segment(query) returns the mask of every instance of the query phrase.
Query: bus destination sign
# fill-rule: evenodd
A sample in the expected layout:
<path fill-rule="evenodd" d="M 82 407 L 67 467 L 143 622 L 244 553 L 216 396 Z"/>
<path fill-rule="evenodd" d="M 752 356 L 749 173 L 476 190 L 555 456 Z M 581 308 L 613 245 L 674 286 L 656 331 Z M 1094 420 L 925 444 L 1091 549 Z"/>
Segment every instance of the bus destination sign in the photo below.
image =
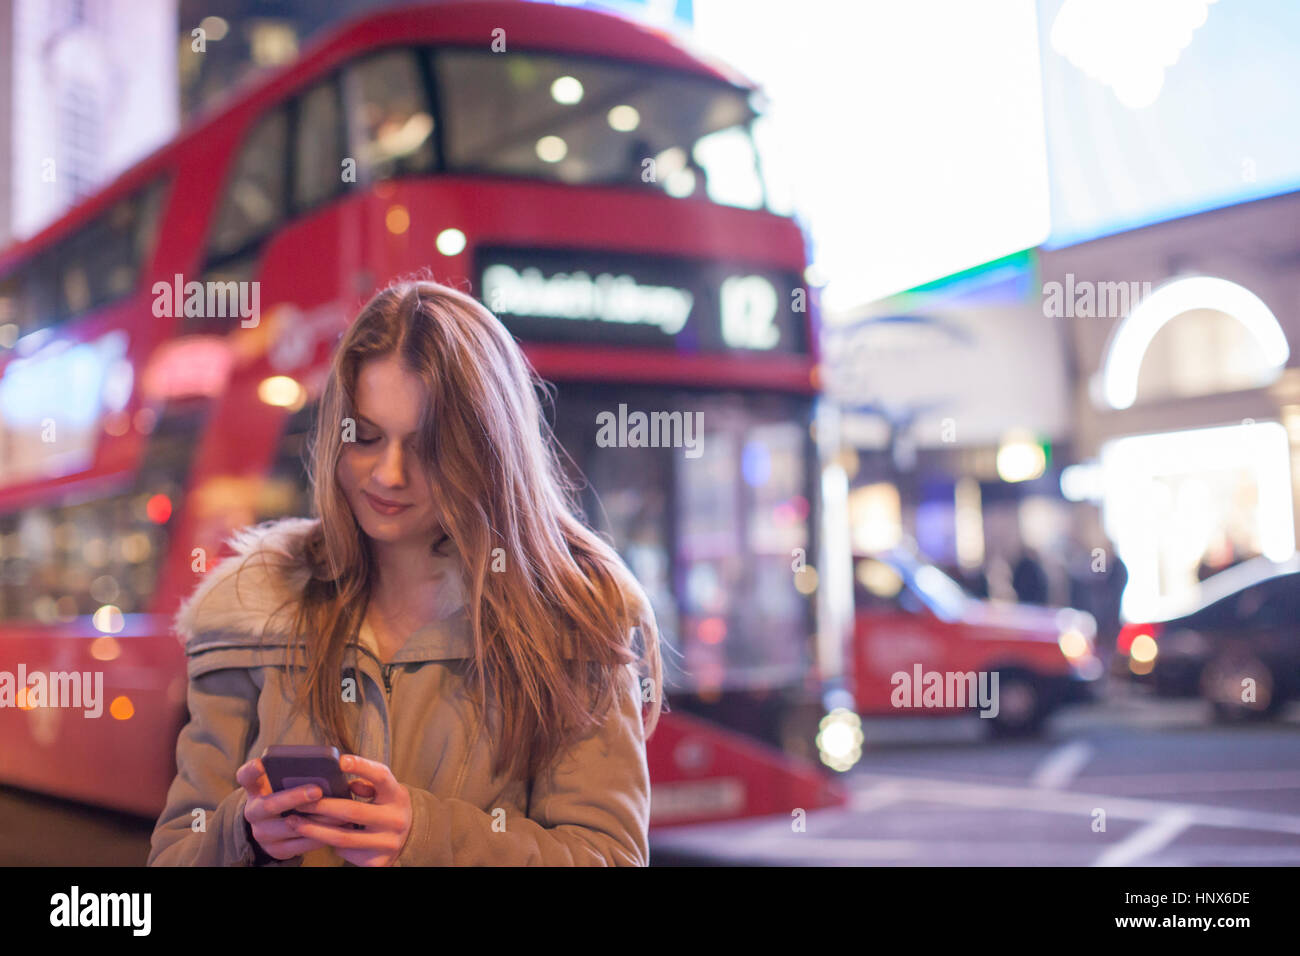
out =
<path fill-rule="evenodd" d="M 805 324 L 806 292 L 796 275 L 767 268 L 752 268 L 731 263 L 577 251 L 482 248 L 476 253 L 479 297 L 515 335 L 524 340 L 660 347 L 686 352 L 807 353 Z"/>

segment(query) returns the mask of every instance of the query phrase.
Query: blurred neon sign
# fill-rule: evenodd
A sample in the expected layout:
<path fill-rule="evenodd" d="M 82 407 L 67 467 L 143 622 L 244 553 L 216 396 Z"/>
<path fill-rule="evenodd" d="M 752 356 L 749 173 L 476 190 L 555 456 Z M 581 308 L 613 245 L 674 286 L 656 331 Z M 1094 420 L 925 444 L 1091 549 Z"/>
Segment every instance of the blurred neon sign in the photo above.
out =
<path fill-rule="evenodd" d="M 127 335 L 119 329 L 89 343 L 54 342 L 29 356 L 15 359 L 5 367 L 0 386 L 0 485 L 77 472 L 91 465 L 99 432 L 99 422 L 104 412 L 121 410 L 129 399 L 133 375 L 126 357 Z"/>

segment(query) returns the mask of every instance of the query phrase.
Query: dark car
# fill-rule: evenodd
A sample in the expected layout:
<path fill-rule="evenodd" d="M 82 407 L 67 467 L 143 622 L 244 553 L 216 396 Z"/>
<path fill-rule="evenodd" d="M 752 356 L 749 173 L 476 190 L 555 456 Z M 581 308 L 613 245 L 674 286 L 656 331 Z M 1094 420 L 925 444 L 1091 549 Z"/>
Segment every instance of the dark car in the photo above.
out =
<path fill-rule="evenodd" d="M 1300 693 L 1300 555 L 1280 564 L 1261 557 L 1243 563 L 1202 581 L 1196 599 L 1187 611 L 1158 622 L 1125 624 L 1118 636 L 1116 662 L 1124 665 L 1133 679 L 1148 684 L 1161 696 L 1203 696 L 1212 704 L 1216 717 L 1225 721 L 1263 720 L 1278 716 L 1286 701 Z"/>

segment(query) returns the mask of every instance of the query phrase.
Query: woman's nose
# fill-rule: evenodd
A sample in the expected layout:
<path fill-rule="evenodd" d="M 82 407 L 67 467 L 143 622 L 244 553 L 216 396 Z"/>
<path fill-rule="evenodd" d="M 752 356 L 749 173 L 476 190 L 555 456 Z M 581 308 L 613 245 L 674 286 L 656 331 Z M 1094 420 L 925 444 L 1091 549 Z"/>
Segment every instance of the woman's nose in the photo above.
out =
<path fill-rule="evenodd" d="M 375 467 L 374 476 L 381 484 L 391 487 L 400 487 L 405 484 L 403 452 L 402 447 L 399 443 L 390 442 Z"/>

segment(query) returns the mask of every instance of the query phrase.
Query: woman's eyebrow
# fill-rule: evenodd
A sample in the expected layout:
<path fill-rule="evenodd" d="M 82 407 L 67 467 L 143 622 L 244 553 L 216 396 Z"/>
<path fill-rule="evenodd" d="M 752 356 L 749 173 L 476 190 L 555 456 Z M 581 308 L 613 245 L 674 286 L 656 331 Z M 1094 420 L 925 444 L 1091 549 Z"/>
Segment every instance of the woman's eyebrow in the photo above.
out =
<path fill-rule="evenodd" d="M 368 425 L 373 428 L 382 432 L 384 432 L 383 428 L 375 422 L 362 414 L 358 413 L 357 418 L 358 423 Z M 417 435 L 418 431 L 410 431 L 405 437 L 411 437 Z"/>

